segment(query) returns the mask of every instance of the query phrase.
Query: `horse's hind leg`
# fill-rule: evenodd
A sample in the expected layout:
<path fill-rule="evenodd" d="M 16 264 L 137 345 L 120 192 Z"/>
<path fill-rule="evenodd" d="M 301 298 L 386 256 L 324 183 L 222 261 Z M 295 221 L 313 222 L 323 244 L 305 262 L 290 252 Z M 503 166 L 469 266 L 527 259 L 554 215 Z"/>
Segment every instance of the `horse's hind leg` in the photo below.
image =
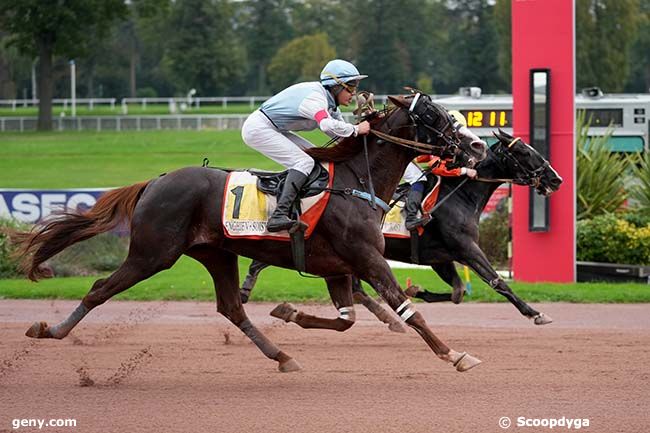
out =
<path fill-rule="evenodd" d="M 49 338 L 62 339 L 95 307 L 102 304 L 115 295 L 162 270 L 170 267 L 180 257 L 180 252 L 173 249 L 166 249 L 166 257 L 157 257 L 154 263 L 150 257 L 133 253 L 133 247 L 125 261 L 109 278 L 97 280 L 79 305 L 68 318 L 53 326 L 48 326 L 46 322 L 36 322 L 27 330 L 26 335 L 33 338 Z"/>
<path fill-rule="evenodd" d="M 352 282 L 352 289 L 354 301 L 363 305 L 371 312 L 382 322 L 388 324 L 389 330 L 400 333 L 405 333 L 406 331 L 402 324 L 396 319 L 374 299 L 367 294 L 366 294 L 361 285 L 361 281 L 357 277 L 353 277 Z"/>
<path fill-rule="evenodd" d="M 352 299 L 351 284 L 351 275 L 334 276 L 325 277 L 330 296 L 335 306 L 339 311 L 339 317 L 335 319 L 323 318 L 306 314 L 297 310 L 293 305 L 286 303 L 278 305 L 270 314 L 287 322 L 293 322 L 304 328 L 330 329 L 342 332 L 348 329 L 354 324 L 356 317 Z"/>
<path fill-rule="evenodd" d="M 300 365 L 292 358 L 281 350 L 274 344 L 259 330 L 253 325 L 247 316 L 243 307 L 239 291 L 238 256 L 232 253 L 207 247 L 195 247 L 186 253 L 205 265 L 214 282 L 217 298 L 217 311 L 223 315 L 235 325 L 269 358 L 279 362 L 278 369 L 282 372 L 290 372 L 300 370 Z"/>

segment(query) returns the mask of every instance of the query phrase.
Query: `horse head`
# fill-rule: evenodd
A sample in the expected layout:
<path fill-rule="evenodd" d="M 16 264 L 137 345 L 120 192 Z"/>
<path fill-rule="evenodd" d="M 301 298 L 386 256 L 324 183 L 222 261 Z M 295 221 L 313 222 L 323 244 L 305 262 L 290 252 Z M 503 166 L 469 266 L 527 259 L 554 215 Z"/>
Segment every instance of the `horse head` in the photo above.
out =
<path fill-rule="evenodd" d="M 467 128 L 456 121 L 443 106 L 432 101 L 427 94 L 417 93 L 412 95 L 402 96 L 389 96 L 389 100 L 396 106 L 406 110 L 411 120 L 412 125 L 416 127 L 416 141 L 444 147 L 437 156 L 454 158 L 456 163 L 463 166 L 472 167 L 487 157 L 487 144 Z"/>
<path fill-rule="evenodd" d="M 534 187 L 539 194 L 547 196 L 558 190 L 563 180 L 549 162 L 532 147 L 519 138 L 515 138 L 507 133 L 499 129 L 494 134 L 498 141 L 493 148 L 494 152 L 502 157 L 502 161 L 506 166 L 511 175 L 514 179 L 514 183 L 521 185 L 526 185 Z"/>

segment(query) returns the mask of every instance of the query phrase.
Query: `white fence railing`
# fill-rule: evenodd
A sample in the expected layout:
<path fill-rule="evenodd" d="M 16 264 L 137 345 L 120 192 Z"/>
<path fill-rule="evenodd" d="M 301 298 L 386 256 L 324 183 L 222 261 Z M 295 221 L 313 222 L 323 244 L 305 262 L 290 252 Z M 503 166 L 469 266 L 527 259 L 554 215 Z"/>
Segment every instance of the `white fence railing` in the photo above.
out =
<path fill-rule="evenodd" d="M 76 106 L 88 106 L 88 108 L 92 110 L 95 106 L 102 105 L 110 105 L 111 109 L 114 109 L 118 98 L 76 98 Z M 14 112 L 19 107 L 37 107 L 39 104 L 39 99 L 6 99 L 4 100 L 0 100 L 0 106 L 6 106 L 11 107 Z M 53 98 L 53 105 L 63 105 L 64 109 L 66 109 L 72 105 L 72 99 L 68 98 Z"/>
<path fill-rule="evenodd" d="M 254 108 L 266 100 L 271 96 L 226 96 L 222 97 L 152 97 L 122 98 L 119 103 L 125 113 L 125 108 L 132 104 L 141 106 L 145 110 L 148 105 L 157 104 L 178 105 L 185 104 L 189 107 L 199 107 L 207 105 L 220 105 L 225 108 L 230 104 L 247 104 L 250 108 Z M 92 110 L 95 106 L 104 105 L 109 105 L 111 109 L 115 108 L 117 102 L 117 98 L 76 98 L 76 106 L 87 106 Z M 39 99 L 0 99 L 0 107 L 4 106 L 11 107 L 13 111 L 20 107 L 36 107 L 39 103 Z M 54 98 L 52 104 L 56 106 L 63 105 L 65 110 L 72 105 L 72 99 L 68 98 Z M 388 100 L 386 95 L 375 95 L 374 99 L 376 103 L 384 103 Z"/>
<path fill-rule="evenodd" d="M 244 114 L 220 114 L 218 115 L 164 115 L 142 116 L 105 116 L 59 117 L 53 118 L 53 129 L 60 131 L 82 131 L 86 130 L 99 131 L 130 131 L 176 129 L 199 130 L 209 129 L 214 130 L 240 129 L 248 115 Z M 37 129 L 38 119 L 34 117 L 0 117 L 0 132 L 18 132 L 33 131 Z M 351 122 L 354 116 L 350 113 L 343 114 Z"/>

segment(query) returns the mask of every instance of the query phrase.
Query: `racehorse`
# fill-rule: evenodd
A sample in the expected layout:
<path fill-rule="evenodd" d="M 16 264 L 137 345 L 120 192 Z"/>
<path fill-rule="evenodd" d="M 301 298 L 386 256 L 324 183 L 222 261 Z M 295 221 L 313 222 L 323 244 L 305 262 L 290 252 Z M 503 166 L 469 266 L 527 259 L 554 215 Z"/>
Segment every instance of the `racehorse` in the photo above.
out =
<path fill-rule="evenodd" d="M 479 175 L 479 179 L 464 181 L 458 178 L 442 177 L 438 201 L 441 205 L 436 208 L 432 219 L 424 228 L 424 232 L 419 239 L 419 264 L 430 265 L 443 280 L 453 288 L 452 294 L 436 294 L 421 290 L 415 286 L 406 289 L 406 294 L 429 302 L 451 301 L 457 304 L 461 302 L 464 294 L 464 286 L 453 261 L 467 265 L 497 292 L 507 298 L 524 316 L 533 320 L 536 325 L 551 323 L 552 318 L 535 310 L 517 296 L 495 270 L 479 246 L 479 218 L 490 197 L 496 188 L 508 180 L 515 184 L 534 187 L 537 193 L 547 196 L 556 191 L 560 186 L 562 179 L 547 161 L 534 149 L 520 139 L 516 139 L 502 131 L 494 134 L 498 140 L 491 148 L 486 159 L 476 167 Z M 358 279 L 353 278 L 353 292 L 355 300 L 362 303 L 395 331 L 403 330 L 400 324 L 373 299 L 364 292 Z M 386 246 L 384 255 L 387 259 L 409 263 L 413 262 L 411 254 L 411 240 L 385 236 Z M 269 265 L 253 261 L 241 290 L 242 298 L 246 303 L 260 272 Z"/>
<path fill-rule="evenodd" d="M 183 253 L 204 264 L 214 281 L 217 300 L 217 310 L 248 336 L 267 357 L 278 362 L 278 369 L 283 372 L 300 370 L 299 364 L 268 339 L 247 317 L 239 295 L 238 256 L 242 255 L 281 267 L 294 268 L 290 244 L 286 241 L 227 238 L 224 233 L 221 211 L 227 171 L 212 168 L 188 167 L 166 174 L 157 178 L 106 192 L 88 211 L 67 211 L 34 227 L 30 232 L 15 233 L 12 237 L 20 248 L 24 268 L 29 278 L 35 280 L 43 275 L 43 262 L 72 244 L 109 230 L 124 221 L 130 222 L 130 245 L 127 257 L 117 270 L 106 278 L 97 280 L 76 309 L 63 321 L 53 326 L 43 322 L 35 322 L 25 335 L 35 338 L 63 338 L 94 308 L 137 283 L 173 265 Z M 311 235 L 305 242 L 306 271 L 326 278 L 332 301 L 341 313 L 337 319 L 314 318 L 314 326 L 337 327 L 342 330 L 352 326 L 355 317 L 351 289 L 351 273 L 368 282 L 405 321 L 418 332 L 439 358 L 453 364 L 457 371 L 466 371 L 481 362 L 470 355 L 452 350 L 431 331 L 422 316 L 409 303 L 382 256 L 384 243 L 380 227 L 383 209 L 346 194 L 332 194 L 320 220 Z M 366 137 L 350 137 L 329 148 L 314 148 L 309 153 L 318 160 L 335 162 L 333 185 L 334 191 L 367 190 L 372 177 L 376 202 L 390 200 L 407 165 L 419 153 L 441 154 L 462 149 L 471 162 L 485 159 L 487 145 L 471 133 L 460 133 L 447 111 L 424 95 L 391 97 L 395 107 L 370 120 L 373 135 Z"/>

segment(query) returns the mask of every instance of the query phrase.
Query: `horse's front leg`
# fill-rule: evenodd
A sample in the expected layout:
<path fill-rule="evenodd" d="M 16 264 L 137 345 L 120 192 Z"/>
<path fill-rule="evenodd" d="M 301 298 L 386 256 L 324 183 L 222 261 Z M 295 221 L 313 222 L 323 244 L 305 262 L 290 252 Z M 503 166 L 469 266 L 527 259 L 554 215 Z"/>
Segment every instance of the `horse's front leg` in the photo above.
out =
<path fill-rule="evenodd" d="M 463 261 L 469 266 L 488 284 L 498 293 L 507 299 L 519 310 L 521 314 L 533 320 L 536 325 L 542 325 L 551 323 L 552 319 L 548 316 L 534 309 L 516 295 L 508 285 L 498 274 L 491 265 L 484 253 L 476 243 L 472 243 L 471 247 L 465 250 L 465 257 Z"/>
<path fill-rule="evenodd" d="M 464 352 L 460 353 L 451 349 L 432 332 L 421 314 L 415 310 L 414 306 L 399 286 L 384 258 L 376 251 L 366 249 L 358 254 L 358 258 L 353 259 L 356 273 L 365 281 L 371 284 L 374 288 L 400 317 L 411 327 L 416 330 L 438 357 L 443 360 L 452 363 L 458 371 L 466 371 L 480 364 L 480 360 Z"/>
<path fill-rule="evenodd" d="M 366 294 L 361 285 L 361 281 L 356 277 L 352 277 L 352 292 L 354 301 L 363 305 L 378 318 L 381 322 L 388 324 L 389 330 L 400 333 L 405 333 L 406 331 L 400 322 L 390 313 L 385 309 L 374 299 L 367 294 Z"/>
<path fill-rule="evenodd" d="M 318 317 L 304 313 L 298 310 L 292 305 L 288 303 L 284 303 L 277 306 L 270 314 L 287 322 L 293 322 L 306 329 L 311 328 L 336 330 L 342 332 L 348 329 L 355 323 L 356 317 L 352 299 L 351 280 L 351 275 L 334 276 L 325 277 L 330 296 L 335 306 L 339 312 L 339 317 L 334 319 Z"/>

